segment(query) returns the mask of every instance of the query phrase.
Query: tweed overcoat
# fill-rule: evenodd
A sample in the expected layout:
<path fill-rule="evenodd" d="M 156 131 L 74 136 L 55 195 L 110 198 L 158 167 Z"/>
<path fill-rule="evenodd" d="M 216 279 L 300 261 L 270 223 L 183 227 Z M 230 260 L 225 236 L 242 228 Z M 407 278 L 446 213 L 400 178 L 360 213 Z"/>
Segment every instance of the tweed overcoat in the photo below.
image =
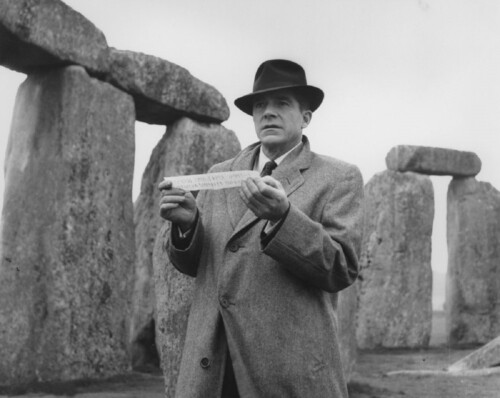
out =
<path fill-rule="evenodd" d="M 191 307 L 176 394 L 180 398 L 220 398 L 226 355 L 229 350 L 241 398 L 281 397 L 334 398 L 347 396 L 338 343 L 336 311 L 336 293 L 353 283 L 357 276 L 361 234 L 363 183 L 358 167 L 311 152 L 307 138 L 303 136 L 303 144 L 289 154 L 272 174 L 282 183 L 291 204 L 288 215 L 272 237 L 263 240 L 263 230 L 266 221 L 258 219 L 243 203 L 236 188 L 200 192 L 198 199 L 199 217 L 189 246 L 181 250 L 172 243 L 172 236 L 165 246 L 173 265 L 183 273 L 196 277 L 194 298 Z M 259 147 L 259 142 L 245 149 L 234 158 L 213 167 L 212 172 L 252 169 Z"/>

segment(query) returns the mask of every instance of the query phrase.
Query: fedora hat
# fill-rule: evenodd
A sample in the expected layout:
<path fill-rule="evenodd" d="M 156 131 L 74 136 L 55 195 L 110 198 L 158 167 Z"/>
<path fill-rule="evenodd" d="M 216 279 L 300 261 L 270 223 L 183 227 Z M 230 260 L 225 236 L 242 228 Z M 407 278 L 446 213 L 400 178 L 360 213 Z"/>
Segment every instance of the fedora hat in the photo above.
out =
<path fill-rule="evenodd" d="M 304 69 L 298 64 L 288 60 L 277 59 L 275 60 L 269 60 L 262 63 L 257 70 L 254 81 L 253 88 L 253 92 L 244 96 L 237 98 L 234 102 L 237 107 L 245 113 L 249 115 L 253 115 L 253 103 L 256 97 L 262 94 L 284 89 L 290 89 L 299 93 L 309 101 L 311 111 L 315 111 L 320 105 L 324 97 L 323 91 L 316 87 L 308 85 Z"/>

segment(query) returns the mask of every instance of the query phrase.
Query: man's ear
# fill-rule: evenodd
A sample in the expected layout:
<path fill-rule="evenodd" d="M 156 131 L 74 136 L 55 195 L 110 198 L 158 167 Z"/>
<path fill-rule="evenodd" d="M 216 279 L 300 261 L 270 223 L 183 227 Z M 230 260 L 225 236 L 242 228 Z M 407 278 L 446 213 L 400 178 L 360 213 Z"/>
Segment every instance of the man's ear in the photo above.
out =
<path fill-rule="evenodd" d="M 302 125 L 302 129 L 306 128 L 309 124 L 312 118 L 312 111 L 308 110 L 304 111 L 303 111 L 302 115 L 303 119 Z"/>

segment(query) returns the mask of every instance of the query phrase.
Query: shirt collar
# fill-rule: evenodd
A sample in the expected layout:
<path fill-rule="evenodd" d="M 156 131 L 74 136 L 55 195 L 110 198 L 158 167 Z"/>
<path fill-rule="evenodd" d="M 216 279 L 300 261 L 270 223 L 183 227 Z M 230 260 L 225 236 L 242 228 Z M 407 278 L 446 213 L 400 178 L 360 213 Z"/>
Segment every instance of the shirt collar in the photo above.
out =
<path fill-rule="evenodd" d="M 259 171 L 259 173 L 263 171 L 264 166 L 267 162 L 271 160 L 263 153 L 262 148 L 262 144 L 259 149 L 258 160 L 258 161 L 253 169 Z M 295 149 L 301 145 L 302 145 L 302 141 L 300 141 L 300 142 L 284 154 L 274 160 L 278 166 L 283 160 L 284 160 L 286 156 L 292 152 Z"/>

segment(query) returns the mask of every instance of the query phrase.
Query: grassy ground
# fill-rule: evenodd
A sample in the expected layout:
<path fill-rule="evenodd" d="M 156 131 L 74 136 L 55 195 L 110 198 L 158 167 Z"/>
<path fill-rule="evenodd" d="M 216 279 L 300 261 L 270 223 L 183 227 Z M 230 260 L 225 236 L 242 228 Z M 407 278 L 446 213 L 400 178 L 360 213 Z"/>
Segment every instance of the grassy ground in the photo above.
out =
<path fill-rule="evenodd" d="M 443 312 L 434 313 L 431 343 L 431 348 L 424 350 L 407 350 L 397 349 L 360 352 L 359 359 L 349 386 L 350 398 L 391 398 L 395 397 L 414 398 L 500 398 L 500 375 L 478 376 L 457 376 L 446 374 L 424 375 L 398 375 L 388 376 L 388 372 L 404 370 L 443 370 L 451 364 L 469 354 L 474 349 L 462 350 L 450 349 L 446 344 L 445 321 Z"/>
<path fill-rule="evenodd" d="M 423 351 L 390 350 L 375 352 L 362 352 L 357 367 L 350 384 L 350 398 L 387 398 L 391 397 L 420 398 L 500 398 L 500 375 L 467 377 L 439 374 L 422 376 L 412 375 L 400 375 L 388 376 L 387 373 L 396 370 L 442 370 L 447 366 L 471 352 L 471 350 L 450 350 L 445 347 L 438 347 Z"/>
<path fill-rule="evenodd" d="M 400 375 L 388 376 L 387 373 L 397 370 L 442 370 L 473 350 L 451 350 L 446 345 L 444 326 L 444 317 L 442 313 L 436 313 L 434 318 L 431 348 L 424 350 L 406 350 L 398 349 L 361 352 L 349 386 L 350 398 L 496 398 L 500 397 L 500 375 L 465 377 L 446 375 L 419 376 L 413 375 Z M 27 387 L 22 390 L 11 391 L 5 396 L 0 390 L 0 398 L 9 396 L 41 398 L 69 397 L 82 398 L 164 398 L 163 377 L 159 374 L 149 374 L 131 373 L 103 381 L 50 384 Z"/>

